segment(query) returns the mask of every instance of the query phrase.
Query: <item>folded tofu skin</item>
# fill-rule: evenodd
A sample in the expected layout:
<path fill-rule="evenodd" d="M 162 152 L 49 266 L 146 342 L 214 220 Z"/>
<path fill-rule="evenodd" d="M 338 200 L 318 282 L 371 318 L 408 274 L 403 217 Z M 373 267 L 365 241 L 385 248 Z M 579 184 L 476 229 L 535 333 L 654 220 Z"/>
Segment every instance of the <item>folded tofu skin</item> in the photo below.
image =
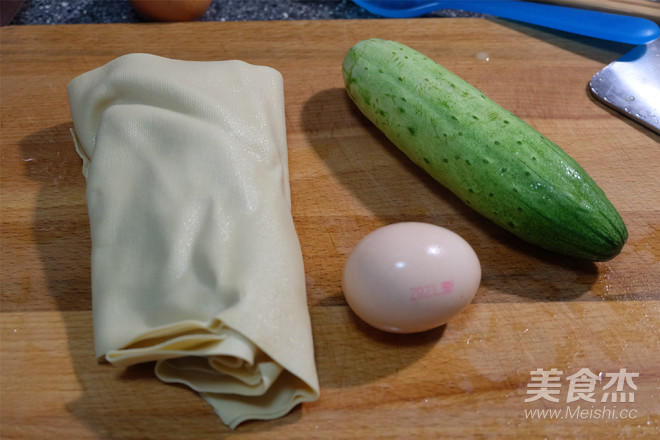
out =
<path fill-rule="evenodd" d="M 187 384 L 209 402 L 225 424 L 232 428 L 249 419 L 275 419 L 288 413 L 296 404 L 317 400 L 319 393 L 301 250 L 291 214 L 282 74 L 274 69 L 238 61 L 180 61 L 147 54 L 128 54 L 73 79 L 67 86 L 75 146 L 83 161 L 92 244 L 92 290 L 95 349 L 97 357 L 121 367 L 156 360 L 155 373 L 163 382 Z"/>

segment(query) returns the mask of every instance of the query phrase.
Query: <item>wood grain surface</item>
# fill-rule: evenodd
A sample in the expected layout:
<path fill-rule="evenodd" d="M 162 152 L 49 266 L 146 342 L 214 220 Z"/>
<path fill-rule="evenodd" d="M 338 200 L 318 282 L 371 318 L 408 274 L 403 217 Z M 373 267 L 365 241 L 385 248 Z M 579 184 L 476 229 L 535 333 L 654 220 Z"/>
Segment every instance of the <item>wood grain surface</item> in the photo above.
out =
<path fill-rule="evenodd" d="M 653 439 L 660 433 L 660 303 L 660 137 L 593 100 L 586 87 L 591 76 L 631 48 L 508 22 L 479 19 L 400 20 L 33 26 L 1 29 L 1 323 L 1 439 L 156 439 L 283 438 L 319 439 L 507 438 Z M 316 402 L 302 405 L 280 420 L 247 423 L 230 432 L 202 399 L 188 389 L 158 382 L 149 364 L 123 370 L 95 363 L 92 344 L 89 230 L 81 165 L 70 139 L 71 120 L 65 88 L 70 79 L 128 52 L 148 52 L 177 59 L 206 60 L 238 59 L 279 69 L 284 77 L 293 215 L 302 246 L 322 397 Z M 594 263 L 557 257 L 526 244 L 483 219 L 418 170 L 357 112 L 343 90 L 340 65 L 349 46 L 370 36 L 394 39 L 424 52 L 533 125 L 575 157 L 608 194 L 628 225 L 630 238 L 622 253 L 610 262 Z M 346 306 L 339 283 L 344 262 L 357 241 L 375 228 L 396 221 L 426 221 L 447 227 L 464 236 L 481 258 L 483 280 L 473 304 L 447 325 L 421 335 L 390 335 L 375 330 L 358 320 Z M 529 402 L 533 370 L 561 370 L 558 403 L 542 398 Z M 634 402 L 601 402 L 609 376 L 622 371 L 639 374 L 619 391 L 634 395 Z M 584 368 L 598 376 L 592 403 L 584 397 L 572 402 L 568 378 Z M 557 416 L 530 413 L 537 408 L 557 411 Z"/>

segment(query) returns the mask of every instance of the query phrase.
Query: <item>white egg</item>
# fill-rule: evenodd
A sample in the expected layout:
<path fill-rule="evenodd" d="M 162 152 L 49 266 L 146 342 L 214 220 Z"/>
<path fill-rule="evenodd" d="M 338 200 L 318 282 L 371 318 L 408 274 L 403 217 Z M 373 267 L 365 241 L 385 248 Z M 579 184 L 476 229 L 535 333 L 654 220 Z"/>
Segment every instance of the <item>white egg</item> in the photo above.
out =
<path fill-rule="evenodd" d="M 447 229 L 432 224 L 413 222 L 394 223 L 378 229 L 362 239 L 351 253 L 344 268 L 342 283 L 344 295 L 350 307 L 362 320 L 381 330 L 397 333 L 410 333 L 426 331 L 445 324 L 462 310 L 473 300 L 481 282 L 481 267 L 478 257 L 470 245 L 459 235 Z"/>

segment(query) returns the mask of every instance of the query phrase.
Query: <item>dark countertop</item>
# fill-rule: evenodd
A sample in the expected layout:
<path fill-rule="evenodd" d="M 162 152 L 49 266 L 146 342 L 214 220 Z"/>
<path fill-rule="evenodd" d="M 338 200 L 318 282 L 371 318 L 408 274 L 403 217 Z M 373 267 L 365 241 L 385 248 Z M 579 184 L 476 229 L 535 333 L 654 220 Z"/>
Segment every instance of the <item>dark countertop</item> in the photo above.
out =
<path fill-rule="evenodd" d="M 366 11 L 349 0 L 324 0 L 320 1 L 302 0 L 213 0 L 212 4 L 200 21 L 245 21 L 290 20 L 347 19 L 365 19 L 378 17 Z M 14 25 L 104 23 L 123 23 L 142 22 L 147 21 L 135 12 L 128 0 L 68 0 L 64 1 L 44 0 L 25 0 L 22 4 L 9 24 Z M 437 17 L 479 16 L 477 14 L 455 10 L 443 9 L 427 15 Z M 7 0 L 0 0 L 3 4 L 3 14 L 5 14 L 5 7 L 13 1 Z M 5 15 L 3 23 L 9 16 Z"/>

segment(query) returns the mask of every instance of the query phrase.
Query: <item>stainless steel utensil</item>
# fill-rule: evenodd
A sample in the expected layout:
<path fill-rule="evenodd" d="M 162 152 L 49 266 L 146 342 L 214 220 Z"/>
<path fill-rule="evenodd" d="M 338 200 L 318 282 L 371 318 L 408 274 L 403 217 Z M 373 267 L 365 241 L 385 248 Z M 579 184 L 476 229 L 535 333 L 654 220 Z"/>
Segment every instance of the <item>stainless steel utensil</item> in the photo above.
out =
<path fill-rule="evenodd" d="M 605 67 L 592 78 L 589 84 L 592 92 L 598 99 L 627 116 L 660 134 L 660 38 L 645 45 L 638 46 L 624 56 Z"/>

